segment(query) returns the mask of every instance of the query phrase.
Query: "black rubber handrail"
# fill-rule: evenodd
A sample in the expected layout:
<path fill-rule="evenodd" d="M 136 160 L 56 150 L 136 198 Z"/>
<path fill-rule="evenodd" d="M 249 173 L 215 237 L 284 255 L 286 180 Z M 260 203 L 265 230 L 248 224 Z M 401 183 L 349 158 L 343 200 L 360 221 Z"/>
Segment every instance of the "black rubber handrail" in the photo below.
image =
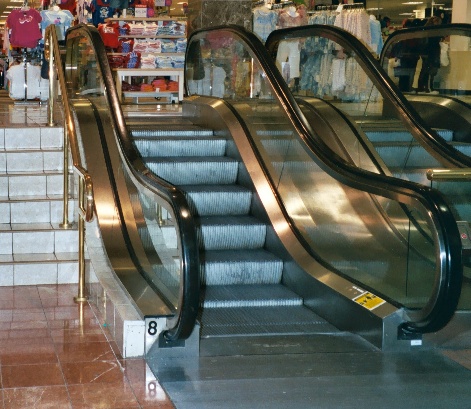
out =
<path fill-rule="evenodd" d="M 460 237 L 456 222 L 450 209 L 439 192 L 425 186 L 363 170 L 348 163 L 319 141 L 314 142 L 314 133 L 280 73 L 274 63 L 271 52 L 280 40 L 304 37 L 308 35 L 321 35 L 356 50 L 367 72 L 373 71 L 374 82 L 378 82 L 392 94 L 400 107 L 410 119 L 411 124 L 425 132 L 425 127 L 420 123 L 416 123 L 416 116 L 409 111 L 410 105 L 399 92 L 360 41 L 344 30 L 323 26 L 310 26 L 280 30 L 270 36 L 267 41 L 268 51 L 256 36 L 242 27 L 230 25 L 198 30 L 193 32 L 188 41 L 186 64 L 193 46 L 197 46 L 197 38 L 207 32 L 221 31 L 221 36 L 226 32 L 241 39 L 251 51 L 264 71 L 275 93 L 285 110 L 286 114 L 297 131 L 300 139 L 313 161 L 329 175 L 347 186 L 407 204 L 414 198 L 424 206 L 435 228 L 437 244 L 437 266 L 432 295 L 427 304 L 420 310 L 405 309 L 406 321 L 402 327 L 405 332 L 423 333 L 436 331 L 447 324 L 455 312 L 461 290 L 462 274 Z M 294 226 L 290 223 L 294 233 L 299 237 Z"/>
<path fill-rule="evenodd" d="M 174 318 L 169 320 L 170 328 L 164 332 L 165 339 L 171 342 L 187 339 L 191 334 L 195 326 L 199 306 L 200 272 L 199 251 L 195 223 L 188 203 L 182 191 L 157 176 L 148 169 L 133 144 L 127 128 L 112 74 L 103 42 L 97 29 L 88 25 L 80 24 L 67 31 L 67 39 L 79 36 L 87 38 L 96 56 L 96 61 L 105 86 L 105 93 L 110 109 L 110 114 L 121 150 L 129 168 L 138 182 L 165 200 L 171 206 L 176 218 L 176 227 L 179 231 L 181 241 L 182 263 L 182 274 L 178 304 Z M 121 221 L 121 228 L 125 229 L 124 223 Z M 133 252 L 132 248 L 128 249 Z"/>
<path fill-rule="evenodd" d="M 464 36 L 470 38 L 471 36 L 471 24 L 459 23 L 448 24 L 432 26 L 412 27 L 395 31 L 389 35 L 382 49 L 379 60 L 382 67 L 386 58 L 390 58 L 394 45 L 405 40 L 412 39 L 422 39 L 432 37 L 438 37 L 443 38 L 451 35 Z"/>

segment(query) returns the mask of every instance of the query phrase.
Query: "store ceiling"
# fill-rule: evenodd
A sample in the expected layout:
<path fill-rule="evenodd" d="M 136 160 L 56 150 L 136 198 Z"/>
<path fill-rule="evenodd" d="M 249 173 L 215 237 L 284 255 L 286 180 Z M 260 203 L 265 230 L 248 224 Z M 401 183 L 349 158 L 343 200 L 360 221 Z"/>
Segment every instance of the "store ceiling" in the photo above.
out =
<path fill-rule="evenodd" d="M 451 14 L 452 0 L 438 0 L 434 1 L 430 0 L 417 1 L 399 0 L 366 0 L 366 7 L 369 13 L 382 17 L 386 16 L 391 18 L 393 25 L 400 26 L 402 22 L 405 18 L 425 18 L 425 10 L 431 10 L 433 6 L 434 12 L 440 10 L 448 14 Z"/>
<path fill-rule="evenodd" d="M 425 0 L 419 4 L 404 4 L 408 0 L 366 0 L 366 7 L 368 12 L 382 17 L 386 16 L 390 17 L 394 25 L 400 25 L 404 18 L 415 18 L 418 13 L 421 18 L 420 13 L 413 12 L 415 10 L 424 10 L 433 6 L 434 9 L 441 8 L 451 10 L 452 0 L 436 0 L 436 4 L 429 0 Z M 12 8 L 19 7 L 23 4 L 24 0 L 0 0 L 0 24 L 1 26 Z M 183 14 L 182 6 L 183 0 L 173 0 L 171 8 L 173 13 L 177 15 Z M 40 0 L 27 0 L 29 5 L 36 8 L 40 8 Z M 191 0 L 186 0 L 190 7 L 191 9 Z"/>

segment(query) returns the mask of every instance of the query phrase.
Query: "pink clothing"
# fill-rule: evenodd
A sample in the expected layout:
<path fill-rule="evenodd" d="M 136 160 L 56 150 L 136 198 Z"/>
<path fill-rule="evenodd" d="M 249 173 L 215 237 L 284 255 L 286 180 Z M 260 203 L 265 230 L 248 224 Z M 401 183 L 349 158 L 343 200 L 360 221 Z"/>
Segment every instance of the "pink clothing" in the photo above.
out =
<path fill-rule="evenodd" d="M 34 48 L 38 45 L 38 41 L 42 38 L 40 27 L 41 19 L 40 13 L 36 10 L 30 7 L 28 10 L 15 9 L 9 15 L 6 22 L 11 31 L 10 36 L 10 43 L 13 47 L 30 48 Z"/>
<path fill-rule="evenodd" d="M 283 10 L 280 14 L 278 24 L 280 28 L 284 28 L 295 27 L 306 25 L 308 24 L 307 17 L 304 15 L 300 13 L 296 12 L 294 16 L 291 16 L 288 11 Z"/>

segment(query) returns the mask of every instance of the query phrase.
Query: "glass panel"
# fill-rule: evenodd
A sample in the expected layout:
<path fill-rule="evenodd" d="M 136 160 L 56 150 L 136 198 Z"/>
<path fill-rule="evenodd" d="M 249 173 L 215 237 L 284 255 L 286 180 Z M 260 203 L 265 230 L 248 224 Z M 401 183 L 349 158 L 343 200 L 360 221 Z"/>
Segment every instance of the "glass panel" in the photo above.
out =
<path fill-rule="evenodd" d="M 174 310 L 178 307 L 182 268 L 181 263 L 181 244 L 175 221 L 175 215 L 170 205 L 158 195 L 157 191 L 142 185 L 131 173 L 120 156 L 120 170 L 115 180 L 121 202 L 129 200 L 131 211 L 126 213 L 124 219 L 130 243 L 130 251 L 134 253 L 136 260 L 136 274 L 142 274 L 152 288 L 160 294 L 170 308 Z M 69 97 L 86 96 L 98 109 L 109 110 L 104 91 L 103 78 L 92 47 L 87 38 L 78 36 L 68 41 L 66 71 Z"/>
<path fill-rule="evenodd" d="M 405 204 L 348 187 L 326 173 L 321 163 L 301 140 L 299 130 L 294 126 L 276 93 L 276 88 L 272 85 L 253 51 L 230 31 L 218 30 L 192 36 L 186 65 L 189 69 L 187 77 L 190 94 L 222 97 L 231 104 L 243 120 L 292 221 L 307 243 L 312 253 L 319 256 L 334 269 L 376 292 L 411 307 L 422 306 L 429 300 L 435 273 L 435 238 L 426 210 L 412 199 Z M 361 116 L 373 111 L 376 116 L 382 99 L 364 74 L 361 85 L 348 92 L 338 92 L 328 100 L 350 115 Z M 327 132 L 329 125 L 321 124 L 321 114 L 317 126 L 319 130 L 311 135 L 314 142 L 326 144 L 344 159 L 352 156 L 352 152 L 346 151 L 334 140 L 322 141 L 321 132 Z M 365 161 L 364 149 L 358 144 L 355 161 Z M 335 45 L 331 44 L 330 56 L 340 55 Z M 300 81 L 287 79 L 292 86 L 301 89 Z M 352 50 L 345 50 L 345 60 L 354 56 Z M 369 159 L 368 167 L 378 172 Z M 371 95 L 376 95 L 375 103 L 370 102 Z M 291 48 L 295 44 L 290 42 L 286 48 Z"/>
<path fill-rule="evenodd" d="M 393 67 L 387 71 L 389 75 L 402 91 L 407 93 L 416 92 L 456 96 L 465 101 L 470 102 L 471 80 L 471 70 L 470 65 L 471 61 L 470 38 L 464 34 L 436 35 L 429 31 L 423 34 L 411 33 L 411 37 L 404 38 L 385 50 L 385 57 L 383 63 L 383 68 Z"/>

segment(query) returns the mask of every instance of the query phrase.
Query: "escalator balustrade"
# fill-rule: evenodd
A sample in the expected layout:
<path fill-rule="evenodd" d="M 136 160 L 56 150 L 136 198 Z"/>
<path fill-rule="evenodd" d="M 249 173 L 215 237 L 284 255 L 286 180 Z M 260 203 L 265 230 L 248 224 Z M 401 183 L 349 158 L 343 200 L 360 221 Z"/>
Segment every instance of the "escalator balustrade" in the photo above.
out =
<path fill-rule="evenodd" d="M 111 245 L 121 236 L 129 254 L 113 251 L 107 255 L 127 264 L 127 269 L 116 273 L 130 294 L 140 301 L 140 293 L 129 290 L 127 286 L 138 278 L 167 305 L 161 336 L 171 344 L 187 338 L 199 321 L 202 336 L 301 334 L 352 331 L 380 348 L 398 348 L 428 332 L 442 328 L 452 316 L 461 291 L 461 248 L 458 230 L 450 209 L 438 191 L 390 177 L 360 148 L 355 156 L 369 161 L 368 170 L 359 169 L 336 138 L 323 142 L 319 134 L 336 135 L 337 122 L 318 121 L 314 128 L 307 119 L 317 116 L 315 110 L 297 104 L 268 54 L 253 34 L 235 26 L 196 31 L 188 41 L 186 75 L 188 98 L 182 103 L 183 117 L 136 121 L 124 118 L 100 37 L 91 27 L 76 26 L 68 34 L 71 45 L 67 63 L 71 95 L 82 118 L 88 122 L 86 139 L 95 139 L 94 150 L 103 150 L 103 160 L 95 169 L 106 168 L 110 184 L 99 188 L 107 191 L 109 203 L 97 203 L 98 220 L 109 233 Z M 87 73 L 103 83 L 89 92 L 83 85 L 83 67 L 97 71 Z M 93 136 L 93 114 L 83 115 L 89 106 L 96 110 L 98 136 Z M 143 316 L 158 316 L 150 307 Z"/>

